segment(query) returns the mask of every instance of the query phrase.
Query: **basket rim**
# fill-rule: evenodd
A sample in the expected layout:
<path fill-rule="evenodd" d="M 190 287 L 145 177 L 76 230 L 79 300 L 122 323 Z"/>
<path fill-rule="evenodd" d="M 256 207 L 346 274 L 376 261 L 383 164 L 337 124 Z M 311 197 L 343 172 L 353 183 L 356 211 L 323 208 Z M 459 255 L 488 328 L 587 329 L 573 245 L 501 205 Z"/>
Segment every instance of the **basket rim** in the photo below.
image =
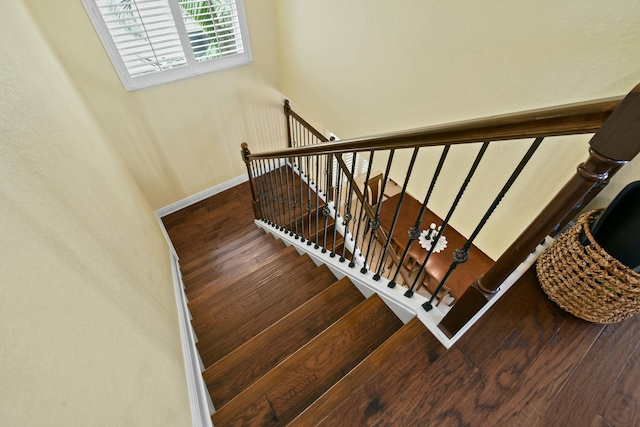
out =
<path fill-rule="evenodd" d="M 624 270 L 626 274 L 630 275 L 640 281 L 640 273 L 635 272 L 633 269 L 619 261 L 618 259 L 611 255 L 595 241 L 591 231 L 590 226 L 596 218 L 598 214 L 605 210 L 605 208 L 597 208 L 581 214 L 577 221 L 576 225 L 578 226 L 576 230 L 577 233 L 583 232 L 589 241 L 589 244 L 584 246 L 586 251 L 588 246 L 592 246 L 592 249 L 602 256 L 617 269 Z"/>

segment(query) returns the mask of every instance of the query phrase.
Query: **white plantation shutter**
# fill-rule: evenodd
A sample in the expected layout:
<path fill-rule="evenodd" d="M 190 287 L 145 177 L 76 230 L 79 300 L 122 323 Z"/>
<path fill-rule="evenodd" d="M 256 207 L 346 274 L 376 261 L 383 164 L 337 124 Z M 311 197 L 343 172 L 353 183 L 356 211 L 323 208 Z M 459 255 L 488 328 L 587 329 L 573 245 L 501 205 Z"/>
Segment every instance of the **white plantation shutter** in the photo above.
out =
<path fill-rule="evenodd" d="M 132 90 L 219 70 L 246 64 L 251 61 L 251 56 L 242 0 L 82 0 L 92 21 L 126 89 Z"/>
<path fill-rule="evenodd" d="M 238 54 L 244 51 L 238 16 L 238 10 L 233 0 L 216 2 L 208 1 L 195 1 L 189 0 L 181 2 L 182 13 L 185 25 L 190 36 L 190 43 L 197 61 L 205 61 L 214 59 L 222 56 Z"/>

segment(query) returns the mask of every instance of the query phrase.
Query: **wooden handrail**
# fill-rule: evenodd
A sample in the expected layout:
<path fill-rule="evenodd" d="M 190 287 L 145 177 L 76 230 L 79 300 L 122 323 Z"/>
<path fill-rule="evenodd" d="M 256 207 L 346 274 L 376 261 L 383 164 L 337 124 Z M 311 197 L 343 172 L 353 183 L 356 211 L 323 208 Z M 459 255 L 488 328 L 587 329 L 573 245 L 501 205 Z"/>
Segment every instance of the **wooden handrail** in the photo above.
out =
<path fill-rule="evenodd" d="M 316 129 L 303 118 L 291 109 L 290 105 L 289 100 L 285 100 L 284 106 L 285 115 L 287 118 L 287 125 L 289 126 L 288 118 L 292 117 L 302 125 L 317 138 L 323 142 L 329 141 L 330 140 L 326 137 Z M 291 142 L 291 132 L 288 126 L 288 132 L 289 142 Z"/>
<path fill-rule="evenodd" d="M 248 160 L 277 158 L 303 155 L 326 154 L 408 148 L 486 141 L 492 141 L 591 133 L 596 132 L 621 102 L 624 97 L 615 97 L 605 99 L 517 113 L 459 122 L 405 131 L 305 146 L 253 154 L 249 154 Z M 317 138 L 327 140 L 324 136 L 318 132 Z M 296 119 L 302 119 L 296 114 Z M 293 117 L 294 112 L 290 111 Z"/>

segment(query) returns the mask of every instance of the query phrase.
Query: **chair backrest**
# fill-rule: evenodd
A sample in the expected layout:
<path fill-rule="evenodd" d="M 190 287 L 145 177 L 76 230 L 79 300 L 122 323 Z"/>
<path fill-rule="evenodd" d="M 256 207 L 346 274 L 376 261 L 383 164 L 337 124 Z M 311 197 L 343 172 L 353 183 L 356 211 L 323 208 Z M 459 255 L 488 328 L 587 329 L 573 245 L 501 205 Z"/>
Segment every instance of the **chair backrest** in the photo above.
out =
<path fill-rule="evenodd" d="M 370 205 L 374 206 L 378 204 L 382 196 L 381 191 L 381 187 L 382 173 L 378 171 L 373 174 L 369 179 L 368 184 L 364 193 L 365 199 Z"/>

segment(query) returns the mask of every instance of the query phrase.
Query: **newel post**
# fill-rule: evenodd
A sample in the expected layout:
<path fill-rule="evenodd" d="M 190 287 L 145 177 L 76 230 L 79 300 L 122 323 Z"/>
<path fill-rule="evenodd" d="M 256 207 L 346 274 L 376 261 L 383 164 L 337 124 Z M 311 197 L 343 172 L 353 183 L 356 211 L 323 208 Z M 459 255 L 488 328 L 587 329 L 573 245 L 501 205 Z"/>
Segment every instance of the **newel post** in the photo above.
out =
<path fill-rule="evenodd" d="M 249 156 L 251 154 L 246 142 L 241 143 L 241 153 L 246 166 L 247 170 L 252 197 L 252 202 L 254 213 L 256 219 L 262 219 L 260 204 L 255 187 L 254 179 L 251 168 Z"/>
<path fill-rule="evenodd" d="M 559 230 L 608 183 L 609 178 L 615 174 L 623 165 L 634 158 L 640 151 L 640 85 L 637 85 L 625 98 L 590 141 L 589 155 L 586 161 L 578 166 L 575 174 L 487 272 L 473 283 L 444 318 L 438 326 L 449 337 L 453 337 L 493 296 L 497 292 L 499 287 L 514 270 L 552 230 Z"/>
<path fill-rule="evenodd" d="M 284 112 L 286 121 L 287 133 L 288 147 L 292 147 L 293 143 L 291 133 L 291 119 L 290 121 L 291 110 L 290 103 L 288 99 L 285 99 L 284 104 Z"/>

